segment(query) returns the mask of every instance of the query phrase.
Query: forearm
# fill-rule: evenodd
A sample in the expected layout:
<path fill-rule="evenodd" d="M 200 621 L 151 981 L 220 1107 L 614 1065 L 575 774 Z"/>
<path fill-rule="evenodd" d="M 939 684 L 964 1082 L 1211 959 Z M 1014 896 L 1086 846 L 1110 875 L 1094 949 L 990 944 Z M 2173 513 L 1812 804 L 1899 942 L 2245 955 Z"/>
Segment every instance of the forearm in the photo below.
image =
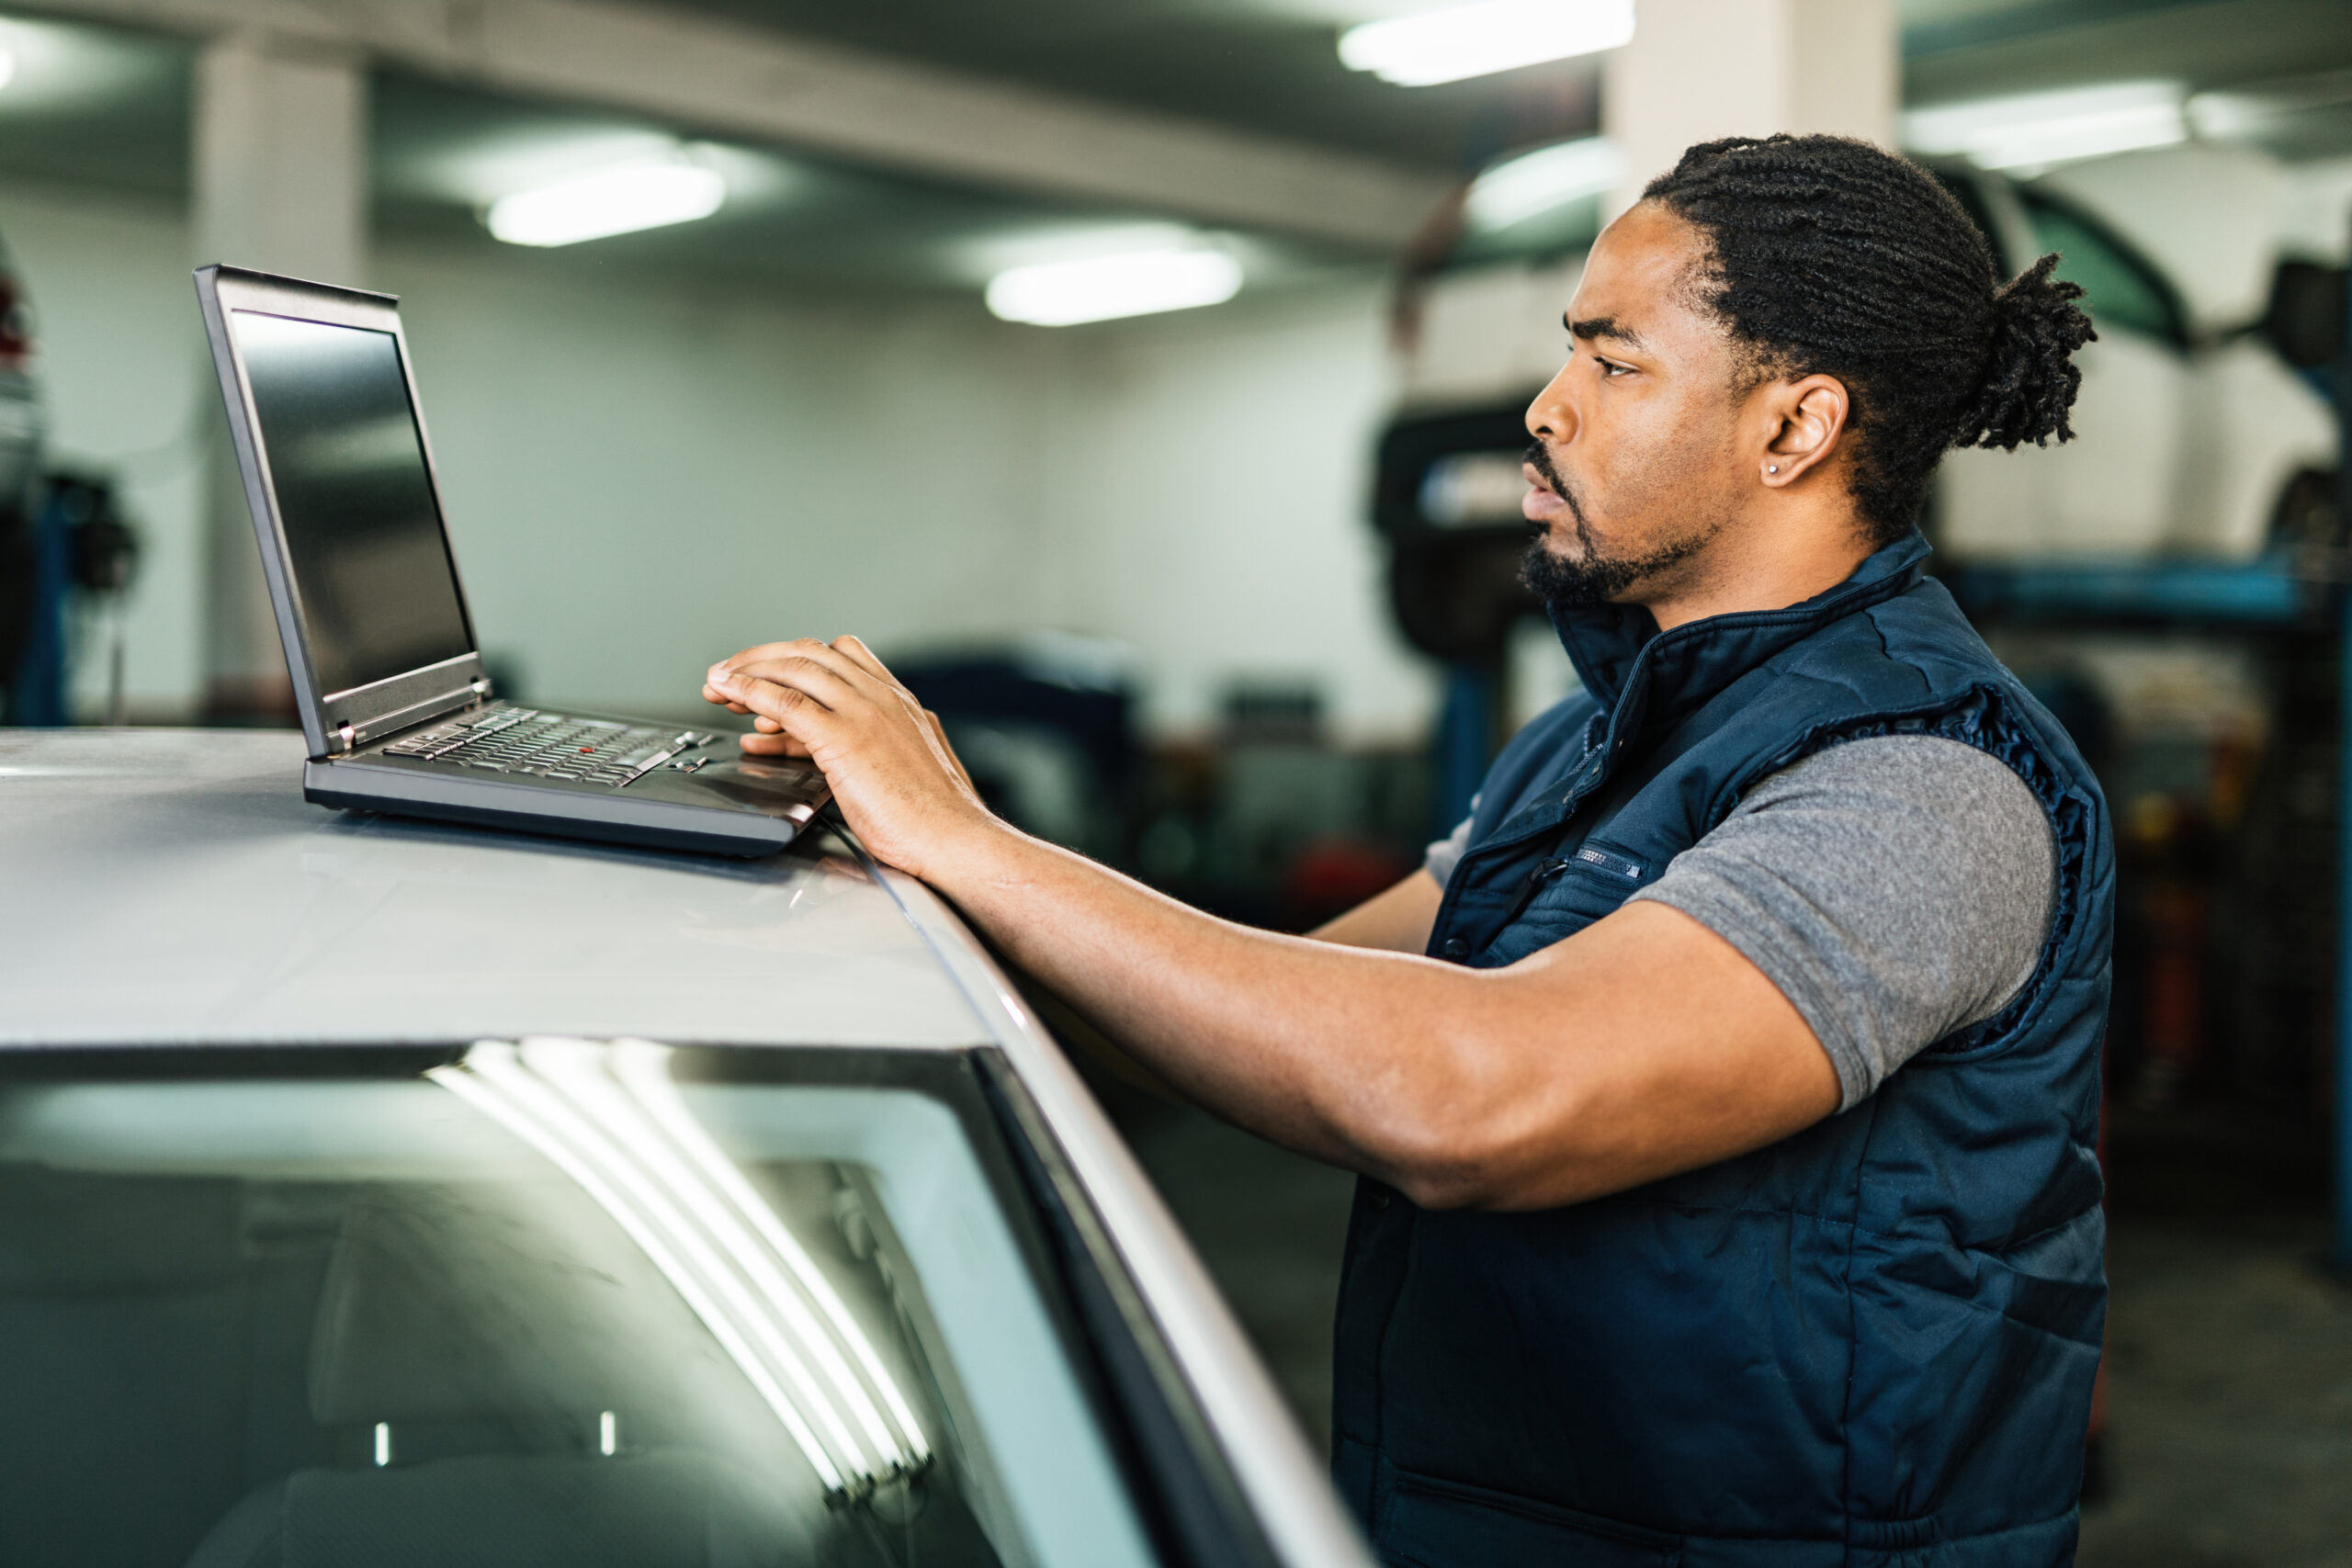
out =
<path fill-rule="evenodd" d="M 1324 942 L 1251 930 L 1193 910 L 1083 858 L 1004 829 L 977 832 L 926 870 L 931 881 L 1024 970 L 1098 1023 L 1126 1050 L 1201 1105 L 1286 1145 L 1351 1168 L 1387 1173 L 1405 1158 L 1411 1122 L 1432 1074 L 1444 1072 L 1450 992 L 1476 984 L 1476 976 L 1428 960 L 1336 947 Z"/>
<path fill-rule="evenodd" d="M 1316 941 L 1347 946 L 1419 954 L 1426 950 L 1444 893 L 1442 886 L 1423 867 L 1379 894 L 1307 933 Z"/>
<path fill-rule="evenodd" d="M 1598 1197 L 1772 1142 L 1836 1109 L 1836 1076 L 1795 1010 L 1735 948 L 1685 915 L 1658 904 L 1636 904 L 1521 966 L 1486 971 L 1250 930 L 1201 914 L 1067 852 L 997 829 L 933 870 L 933 880 L 1017 962 L 1197 1102 L 1281 1144 L 1392 1183 L 1424 1206 L 1544 1207 Z"/>
<path fill-rule="evenodd" d="M 1802 1016 L 1736 948 L 1690 917 L 1654 901 L 1637 902 L 1504 969 L 1475 970 L 1349 942 L 1399 947 L 1425 940 L 1442 897 L 1434 879 L 1417 874 L 1317 941 L 1255 931 L 1191 910 L 1102 867 L 1020 834 L 992 817 L 955 761 L 938 724 L 859 642 L 766 645 L 713 667 L 705 694 L 757 715 L 771 731 L 761 746 L 805 754 L 825 773 L 846 818 L 874 855 L 937 886 L 1039 981 L 1103 1026 L 1148 1066 L 1204 1104 L 1287 1145 L 1391 1181 L 1421 1203 L 1527 1207 L 1573 1201 L 1714 1161 L 1786 1134 L 1836 1109 L 1838 1078 Z"/>

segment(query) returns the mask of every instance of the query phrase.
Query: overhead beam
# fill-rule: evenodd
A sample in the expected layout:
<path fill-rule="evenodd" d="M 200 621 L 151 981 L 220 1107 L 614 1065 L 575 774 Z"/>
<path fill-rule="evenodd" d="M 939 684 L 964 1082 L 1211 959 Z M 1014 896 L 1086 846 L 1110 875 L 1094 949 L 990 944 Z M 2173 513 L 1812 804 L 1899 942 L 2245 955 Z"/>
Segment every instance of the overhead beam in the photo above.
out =
<path fill-rule="evenodd" d="M 1604 69 L 1604 129 L 1624 158 L 1623 181 L 1608 203 L 1612 213 L 1631 206 L 1652 177 L 1674 166 L 1687 147 L 1723 137 L 1829 133 L 1894 144 L 1902 66 L 1895 0 L 1644 0 L 1641 28 L 1630 44 L 1609 54 Z"/>
<path fill-rule="evenodd" d="M 276 46 L 342 51 L 486 87 L 640 112 L 705 132 L 772 141 L 906 171 L 1065 197 L 1115 202 L 1195 219 L 1385 248 L 1406 238 L 1446 191 L 1445 179 L 1390 163 L 902 61 L 680 11 L 587 0 L 35 0 L 28 9 L 206 37 L 257 33 Z"/>

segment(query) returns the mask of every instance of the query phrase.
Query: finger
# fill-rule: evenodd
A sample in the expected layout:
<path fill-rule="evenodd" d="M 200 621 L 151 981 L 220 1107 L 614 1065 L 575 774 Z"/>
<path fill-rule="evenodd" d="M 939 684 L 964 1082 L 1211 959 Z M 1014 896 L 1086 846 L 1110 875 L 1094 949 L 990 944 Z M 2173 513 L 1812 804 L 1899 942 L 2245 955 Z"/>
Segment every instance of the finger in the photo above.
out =
<path fill-rule="evenodd" d="M 790 687 L 835 712 L 870 700 L 870 695 L 859 688 L 872 679 L 858 671 L 854 680 L 800 652 L 725 671 L 714 671 L 709 678 L 714 687 L 753 716 L 771 711 L 752 696 L 762 683 Z"/>
<path fill-rule="evenodd" d="M 733 713 L 740 715 L 750 712 L 741 704 L 717 691 L 707 682 L 702 689 L 702 697 L 707 702 L 724 706 Z"/>
<path fill-rule="evenodd" d="M 838 712 L 866 695 L 838 670 L 806 655 L 797 653 L 779 659 L 759 662 L 714 677 L 718 689 L 733 694 L 738 701 L 744 701 L 756 712 L 769 711 L 749 696 L 762 682 L 791 688 Z"/>
<path fill-rule="evenodd" d="M 879 659 L 863 641 L 851 634 L 834 639 L 831 648 L 885 687 L 895 696 L 911 717 L 919 724 L 928 725 L 934 735 L 944 739 L 944 733 L 937 729 L 936 716 L 929 712 L 916 696 L 892 675 Z M 952 758 L 952 748 L 947 754 Z"/>
<path fill-rule="evenodd" d="M 804 638 L 757 645 L 741 649 L 717 663 L 713 668 L 729 668 L 744 662 L 786 656 L 797 649 Z"/>
<path fill-rule="evenodd" d="M 843 635 L 833 639 L 830 647 L 869 673 L 895 686 L 899 683 L 876 655 L 854 635 Z"/>
<path fill-rule="evenodd" d="M 787 735 L 776 734 L 752 734 L 739 737 L 741 750 L 751 756 L 776 756 L 803 760 L 810 756 L 809 749 L 805 743 Z"/>
<path fill-rule="evenodd" d="M 834 638 L 831 648 L 898 701 L 917 725 L 931 724 L 935 728 L 935 716 L 929 714 L 918 698 L 893 675 L 871 649 L 853 634 Z"/>
<path fill-rule="evenodd" d="M 967 790 L 977 791 L 967 770 L 947 738 L 941 721 L 935 712 L 924 708 L 922 712 L 939 754 Z"/>
<path fill-rule="evenodd" d="M 863 686 L 870 677 L 865 670 L 825 642 L 806 638 L 745 651 L 711 667 L 712 677 L 758 671 L 785 660 L 804 660 L 821 666 L 853 684 Z"/>
<path fill-rule="evenodd" d="M 803 688 L 812 685 L 833 688 L 837 696 L 842 695 L 839 682 L 823 671 L 814 671 L 801 662 L 771 666 L 767 677 L 751 674 L 728 676 L 724 686 L 759 717 L 772 721 L 776 730 L 810 739 L 829 731 L 837 715 L 821 695 Z"/>

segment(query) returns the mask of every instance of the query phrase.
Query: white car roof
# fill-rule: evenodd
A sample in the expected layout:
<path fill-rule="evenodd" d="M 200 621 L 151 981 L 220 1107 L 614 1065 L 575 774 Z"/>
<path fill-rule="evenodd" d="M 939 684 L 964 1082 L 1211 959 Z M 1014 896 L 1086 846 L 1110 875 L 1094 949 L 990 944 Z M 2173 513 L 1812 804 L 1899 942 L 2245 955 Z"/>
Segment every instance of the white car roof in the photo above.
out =
<path fill-rule="evenodd" d="M 0 858 L 8 888 L 0 914 L 0 1044 L 435 1043 L 535 1033 L 647 1037 L 680 1043 L 960 1048 L 989 1043 L 991 1032 L 897 895 L 836 838 L 756 862 L 648 852 L 326 811 L 301 799 L 302 740 L 294 731 L 0 731 Z"/>

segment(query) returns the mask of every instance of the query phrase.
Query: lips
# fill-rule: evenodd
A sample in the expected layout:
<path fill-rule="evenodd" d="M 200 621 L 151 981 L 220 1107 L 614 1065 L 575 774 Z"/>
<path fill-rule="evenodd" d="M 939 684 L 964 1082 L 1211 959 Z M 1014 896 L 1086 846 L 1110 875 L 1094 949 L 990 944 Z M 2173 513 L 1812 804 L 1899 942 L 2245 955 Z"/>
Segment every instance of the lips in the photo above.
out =
<path fill-rule="evenodd" d="M 1522 515 L 1531 522 L 1546 525 L 1566 512 L 1566 504 L 1549 486 L 1532 464 L 1522 465 L 1522 472 L 1532 489 L 1522 500 Z"/>

